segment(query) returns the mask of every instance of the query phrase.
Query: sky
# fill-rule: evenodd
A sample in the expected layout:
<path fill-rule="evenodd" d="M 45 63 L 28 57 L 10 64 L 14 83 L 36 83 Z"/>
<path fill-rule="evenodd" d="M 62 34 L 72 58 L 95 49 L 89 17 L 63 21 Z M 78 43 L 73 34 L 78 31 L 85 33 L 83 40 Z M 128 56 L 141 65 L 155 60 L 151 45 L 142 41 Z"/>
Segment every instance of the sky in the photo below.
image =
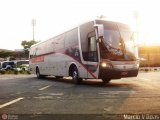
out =
<path fill-rule="evenodd" d="M 39 41 L 43 41 L 48 39 L 84 22 L 95 19 L 96 17 L 101 15 L 105 16 L 105 20 L 111 20 L 129 24 L 134 30 L 138 30 L 139 34 L 139 38 L 138 43 L 149 45 L 160 44 L 160 36 L 159 32 L 160 24 L 160 15 L 159 13 L 160 9 L 159 4 L 159 0 L 0 0 L 0 49 L 8 49 L 13 50 L 18 49 L 22 49 L 21 42 L 23 40 L 33 40 L 32 33 L 32 27 L 31 23 L 32 19 L 36 19 L 35 30 L 35 40 Z"/>

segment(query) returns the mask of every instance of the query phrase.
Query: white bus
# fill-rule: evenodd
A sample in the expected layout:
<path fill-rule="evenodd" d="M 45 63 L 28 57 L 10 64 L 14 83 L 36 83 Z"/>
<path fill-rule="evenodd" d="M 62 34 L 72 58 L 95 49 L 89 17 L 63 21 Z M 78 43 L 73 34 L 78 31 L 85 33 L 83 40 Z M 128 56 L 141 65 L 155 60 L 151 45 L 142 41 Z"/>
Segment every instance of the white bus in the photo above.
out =
<path fill-rule="evenodd" d="M 75 83 L 80 83 L 84 79 L 102 79 L 104 83 L 108 83 L 112 79 L 119 79 L 125 77 L 136 77 L 138 73 L 139 65 L 138 60 L 136 56 L 138 55 L 137 50 L 132 32 L 127 25 L 120 23 L 108 21 L 100 20 L 95 20 L 83 24 L 57 36 L 50 39 L 46 41 L 38 43 L 30 47 L 30 60 L 29 62 L 30 72 L 36 74 L 38 79 L 45 76 L 52 75 L 58 78 L 66 77 L 70 75 Z"/>

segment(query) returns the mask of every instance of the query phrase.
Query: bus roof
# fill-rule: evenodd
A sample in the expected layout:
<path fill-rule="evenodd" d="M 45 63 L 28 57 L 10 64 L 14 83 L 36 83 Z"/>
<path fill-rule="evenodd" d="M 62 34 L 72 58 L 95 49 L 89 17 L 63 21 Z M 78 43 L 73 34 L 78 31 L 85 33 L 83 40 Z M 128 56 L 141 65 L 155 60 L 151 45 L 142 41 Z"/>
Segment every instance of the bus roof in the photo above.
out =
<path fill-rule="evenodd" d="M 82 25 L 90 22 L 100 23 L 101 21 L 103 23 L 104 22 L 117 23 L 115 24 L 127 25 L 119 22 L 107 20 L 95 19 L 94 20 L 90 20 L 78 25 L 79 26 L 73 27 L 70 29 L 60 34 L 56 35 L 55 36 L 43 41 L 37 43 L 31 46 L 30 48 L 34 47 L 41 44 L 42 43 L 43 43 L 50 40 L 51 39 L 52 39 L 61 35 L 74 29 L 77 28 Z"/>

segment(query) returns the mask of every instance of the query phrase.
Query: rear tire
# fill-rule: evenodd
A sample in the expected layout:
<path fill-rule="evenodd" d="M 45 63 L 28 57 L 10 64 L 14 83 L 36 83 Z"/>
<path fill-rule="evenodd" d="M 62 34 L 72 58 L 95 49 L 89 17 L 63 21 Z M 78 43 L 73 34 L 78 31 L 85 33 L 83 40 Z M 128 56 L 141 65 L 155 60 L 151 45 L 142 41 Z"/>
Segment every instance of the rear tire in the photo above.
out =
<path fill-rule="evenodd" d="M 40 72 L 39 68 L 36 68 L 36 75 L 38 79 L 44 78 L 43 77 L 40 73 Z"/>
<path fill-rule="evenodd" d="M 75 66 L 72 70 L 71 77 L 72 75 L 72 79 L 75 84 L 80 84 L 82 81 L 81 77 L 80 79 L 79 77 L 78 70 Z"/>

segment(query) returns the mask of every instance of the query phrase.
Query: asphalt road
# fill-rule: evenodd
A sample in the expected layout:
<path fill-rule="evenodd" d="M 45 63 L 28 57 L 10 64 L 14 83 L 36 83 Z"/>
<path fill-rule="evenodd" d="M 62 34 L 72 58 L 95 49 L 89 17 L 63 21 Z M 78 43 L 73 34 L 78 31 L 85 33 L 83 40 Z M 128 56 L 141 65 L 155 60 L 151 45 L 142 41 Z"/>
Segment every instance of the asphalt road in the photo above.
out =
<path fill-rule="evenodd" d="M 153 119 L 160 120 L 160 72 L 150 72 L 148 73 L 139 73 L 138 77 L 134 78 L 126 78 L 118 80 L 113 80 L 107 85 L 102 84 L 101 80 L 89 80 L 83 81 L 83 83 L 79 85 L 75 85 L 70 79 L 56 79 L 53 77 L 49 77 L 42 79 L 36 79 L 34 75 L 0 75 L 0 119 L 12 119 L 17 120 L 26 119 L 32 119 L 36 120 L 43 119 L 59 119 L 63 120 L 80 119 L 88 119 L 86 120 L 94 119 L 98 120 L 105 119 L 103 120 L 110 119 L 124 120 L 135 119 L 146 119 L 144 120 Z"/>

